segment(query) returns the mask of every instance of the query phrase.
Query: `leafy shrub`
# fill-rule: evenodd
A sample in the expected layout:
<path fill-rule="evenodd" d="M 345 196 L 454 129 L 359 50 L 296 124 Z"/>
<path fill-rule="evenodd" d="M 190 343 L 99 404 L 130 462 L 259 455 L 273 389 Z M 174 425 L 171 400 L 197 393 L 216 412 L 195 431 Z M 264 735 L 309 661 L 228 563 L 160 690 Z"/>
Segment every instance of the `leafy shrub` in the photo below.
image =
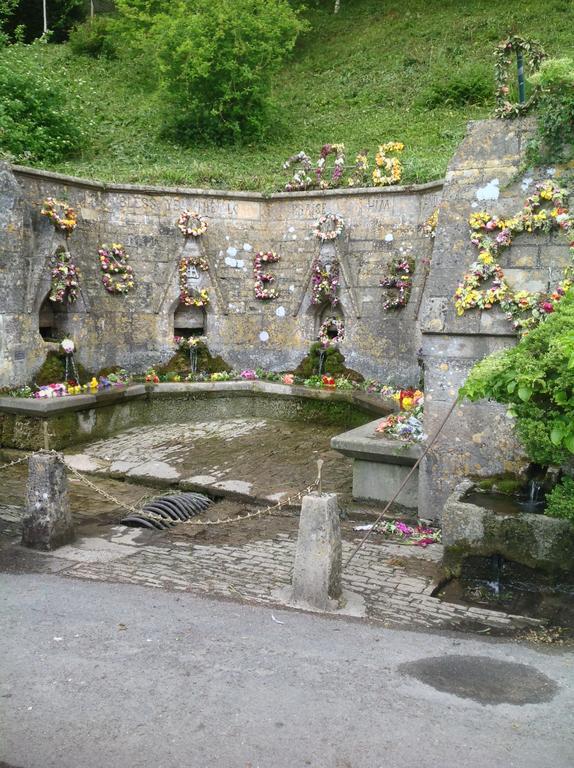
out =
<path fill-rule="evenodd" d="M 73 25 L 85 17 L 85 5 L 84 0 L 47 0 L 47 6 L 48 28 L 51 34 L 50 41 L 61 42 L 66 39 L 69 31 Z M 18 27 L 22 28 L 25 41 L 30 42 L 40 37 L 43 33 L 43 19 L 42 0 L 27 0 L 23 2 L 19 0 L 7 24 L 7 30 L 12 34 Z"/>
<path fill-rule="evenodd" d="M 541 159 L 551 160 L 560 160 L 564 158 L 564 150 L 565 144 L 574 144 L 574 61 L 568 57 L 558 59 L 549 59 L 543 62 L 539 71 L 530 78 L 530 82 L 540 88 L 540 97 L 538 103 L 538 136 L 542 145 Z"/>
<path fill-rule="evenodd" d="M 101 58 L 114 59 L 117 55 L 117 49 L 115 39 L 113 19 L 108 16 L 100 15 L 88 20 L 81 24 L 74 27 L 70 33 L 68 41 L 71 49 L 76 55 L 85 55 L 94 58 Z"/>
<path fill-rule="evenodd" d="M 462 106 L 473 104 L 484 104 L 492 98 L 493 92 L 492 74 L 489 67 L 485 65 L 468 64 L 459 68 L 455 67 L 451 70 L 435 73 L 432 84 L 425 89 L 417 101 L 418 106 L 429 108 L 441 107 L 445 105 Z"/>
<path fill-rule="evenodd" d="M 546 515 L 557 518 L 567 519 L 574 523 L 574 479 L 568 476 L 564 476 L 559 484 L 556 485 L 547 497 L 547 505 L 545 511 Z"/>
<path fill-rule="evenodd" d="M 308 355 L 302 360 L 294 371 L 295 375 L 307 379 L 307 380 L 317 375 L 320 364 L 320 357 L 323 352 L 323 358 L 321 368 L 321 374 L 332 376 L 344 376 L 353 381 L 360 382 L 364 380 L 363 376 L 357 372 L 345 366 L 345 358 L 336 347 L 330 347 L 325 350 L 320 342 L 314 342 L 311 347 Z M 318 378 L 319 383 L 318 386 L 322 386 L 322 382 L 320 376 Z"/>
<path fill-rule="evenodd" d="M 509 412 L 516 417 L 517 434 L 532 461 L 544 465 L 561 465 L 574 454 L 574 288 L 556 306 L 555 311 L 546 320 L 523 337 L 515 347 L 485 358 L 473 367 L 465 384 L 459 392 L 459 397 L 475 401 L 486 398 L 509 405 Z"/>
<path fill-rule="evenodd" d="M 6 59 L 0 59 L 0 149 L 17 160 L 26 161 L 40 160 L 55 161 L 79 148 L 81 135 L 72 117 L 66 113 L 64 97 L 55 87 L 39 80 L 36 76 L 14 69 Z"/>

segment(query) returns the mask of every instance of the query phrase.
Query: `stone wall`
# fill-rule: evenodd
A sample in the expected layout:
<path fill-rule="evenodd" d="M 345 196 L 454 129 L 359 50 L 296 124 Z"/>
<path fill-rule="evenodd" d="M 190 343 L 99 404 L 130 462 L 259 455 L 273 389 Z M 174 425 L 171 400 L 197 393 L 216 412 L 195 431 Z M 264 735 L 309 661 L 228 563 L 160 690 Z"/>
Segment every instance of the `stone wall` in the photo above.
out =
<path fill-rule="evenodd" d="M 39 333 L 39 316 L 49 291 L 49 259 L 64 239 L 40 213 L 41 203 L 48 195 L 67 201 L 79 210 L 79 224 L 67 243 L 83 276 L 79 300 L 65 309 L 56 304 L 53 323 L 76 342 L 79 360 L 90 370 L 118 364 L 138 372 L 171 356 L 175 313 L 179 306 L 178 263 L 182 253 L 199 253 L 196 242 L 185 242 L 175 223 L 183 209 L 196 210 L 209 218 L 209 229 L 200 244 L 210 263 L 210 271 L 201 273 L 201 286 L 210 288 L 211 301 L 204 318 L 209 347 L 238 369 L 258 366 L 279 370 L 296 366 L 316 339 L 321 319 L 332 313 L 311 304 L 310 265 L 320 246 L 312 231 L 315 220 L 326 210 L 340 213 L 348 226 L 334 246 L 323 246 L 322 256 L 341 260 L 341 306 L 347 334 L 341 348 L 349 366 L 370 377 L 403 385 L 416 384 L 419 377 L 417 354 L 421 344 L 417 320 L 425 272 L 422 262 L 429 254 L 431 242 L 422 235 L 420 226 L 440 200 L 442 182 L 411 188 L 348 190 L 270 195 L 99 184 L 19 167 L 2 166 L 0 194 L 0 387 L 29 382 L 52 346 Z M 124 244 L 135 272 L 136 289 L 126 296 L 108 294 L 102 285 L 97 247 L 114 242 Z M 408 307 L 390 312 L 382 309 L 385 292 L 379 285 L 392 258 L 403 253 L 414 255 L 419 263 Z M 273 249 L 281 255 L 280 263 L 270 266 L 281 294 L 276 301 L 255 300 L 252 266 L 255 251 Z"/>

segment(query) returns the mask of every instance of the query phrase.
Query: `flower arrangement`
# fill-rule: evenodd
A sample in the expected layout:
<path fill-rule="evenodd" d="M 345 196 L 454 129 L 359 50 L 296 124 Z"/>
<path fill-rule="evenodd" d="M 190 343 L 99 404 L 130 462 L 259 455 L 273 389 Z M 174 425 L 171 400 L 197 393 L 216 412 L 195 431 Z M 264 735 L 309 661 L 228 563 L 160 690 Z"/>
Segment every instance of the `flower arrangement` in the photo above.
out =
<path fill-rule="evenodd" d="M 205 336 L 194 336 L 188 337 L 174 336 L 173 341 L 176 346 L 183 350 L 189 350 L 204 344 L 206 340 Z"/>
<path fill-rule="evenodd" d="M 391 414 L 384 419 L 377 427 L 375 432 L 385 436 L 411 442 L 422 442 L 426 437 L 423 429 L 424 395 L 420 390 L 398 390 L 391 395 L 394 400 L 399 403 L 400 412 Z"/>
<path fill-rule="evenodd" d="M 63 352 L 67 355 L 72 354 L 75 350 L 75 345 L 72 339 L 66 338 L 61 341 L 61 347 Z"/>
<path fill-rule="evenodd" d="M 134 281 L 133 268 L 128 264 L 129 258 L 121 244 L 114 243 L 110 246 L 103 244 L 98 251 L 101 269 L 104 273 L 102 277 L 102 283 L 107 291 L 112 294 L 127 294 L 134 286 Z"/>
<path fill-rule="evenodd" d="M 354 187 L 355 186 L 366 186 L 368 175 L 368 150 L 364 149 L 356 155 L 354 167 L 348 179 L 348 186 Z"/>
<path fill-rule="evenodd" d="M 80 272 L 73 261 L 70 252 L 63 247 L 59 247 L 51 258 L 50 262 L 51 278 L 51 289 L 49 295 L 49 300 L 58 303 L 74 303 L 77 299 L 79 290 Z"/>
<path fill-rule="evenodd" d="M 375 532 L 398 539 L 402 543 L 421 547 L 425 548 L 431 544 L 441 542 L 441 532 L 439 528 L 435 528 L 422 525 L 411 526 L 401 521 L 382 521 L 376 525 L 372 524 L 361 525 L 353 528 L 357 531 L 372 530 L 374 528 Z"/>
<path fill-rule="evenodd" d="M 338 215 L 334 213 L 326 212 L 317 221 L 315 225 L 314 232 L 315 236 L 322 242 L 334 240 L 342 234 L 345 225 L 343 219 Z"/>
<path fill-rule="evenodd" d="M 402 164 L 398 157 L 388 157 L 388 153 L 399 153 L 403 151 L 406 146 L 400 142 L 389 142 L 379 146 L 380 147 L 374 159 L 377 166 L 371 175 L 375 186 L 386 186 L 398 183 L 402 177 Z"/>
<path fill-rule="evenodd" d="M 390 266 L 389 275 L 380 281 L 380 286 L 389 289 L 398 289 L 398 294 L 393 298 L 387 298 L 383 304 L 383 310 L 396 309 L 406 307 L 410 297 L 415 266 L 415 262 L 414 258 L 401 256 L 393 260 Z"/>
<path fill-rule="evenodd" d="M 267 264 L 276 263 L 280 260 L 280 255 L 272 251 L 266 252 L 257 252 L 254 257 L 253 268 L 255 279 L 254 291 L 256 299 L 261 300 L 270 300 L 275 299 L 279 296 L 279 292 L 276 288 L 270 287 L 270 283 L 274 282 L 275 278 L 272 274 L 268 273 L 263 270 L 263 265 Z"/>
<path fill-rule="evenodd" d="M 345 148 L 344 144 L 325 144 L 321 149 L 319 159 L 316 166 L 315 172 L 318 184 L 321 189 L 326 189 L 332 186 L 338 186 L 344 171 L 345 161 Z M 330 182 L 323 178 L 327 159 L 331 154 L 335 155 L 334 167 Z"/>
<path fill-rule="evenodd" d="M 301 191 L 306 189 L 313 185 L 314 180 L 310 174 L 312 167 L 312 161 L 305 152 L 302 151 L 291 156 L 283 165 L 283 169 L 288 170 L 293 164 L 301 164 L 302 168 L 294 173 L 292 180 L 285 185 L 285 191 Z"/>
<path fill-rule="evenodd" d="M 181 233 L 186 237 L 201 237 L 207 230 L 208 226 L 206 218 L 200 215 L 199 213 L 186 210 L 181 213 L 177 221 L 177 225 Z"/>
<path fill-rule="evenodd" d="M 550 232 L 554 230 L 570 231 L 574 224 L 574 220 L 566 206 L 568 192 L 552 180 L 547 180 L 536 185 L 534 194 L 527 198 L 521 211 L 506 220 L 482 211 L 474 213 L 469 218 L 471 243 L 478 248 L 478 260 L 473 262 L 453 295 L 458 316 L 473 308 L 489 309 L 498 302 L 516 330 L 522 333 L 527 332 L 554 310 L 555 305 L 573 283 L 574 269 L 571 265 L 564 270 L 562 280 L 551 294 L 537 294 L 525 291 L 514 292 L 509 285 L 498 262 L 500 255 L 511 246 L 515 236 L 523 232 Z M 486 291 L 479 288 L 484 281 L 492 281 Z M 574 260 L 574 241 L 570 245 L 570 253 Z M 546 203 L 550 205 L 549 209 L 541 207 Z"/>
<path fill-rule="evenodd" d="M 52 383 L 44 386 L 40 386 L 37 391 L 32 394 L 35 399 L 42 399 L 60 397 L 68 395 L 66 384 L 62 383 Z"/>
<path fill-rule="evenodd" d="M 318 256 L 313 261 L 312 267 L 311 286 L 312 290 L 311 299 L 311 303 L 316 305 L 326 302 L 330 303 L 333 307 L 337 306 L 339 302 L 338 293 L 340 283 L 339 276 L 339 266 L 337 262 L 332 262 L 328 269 Z"/>
<path fill-rule="evenodd" d="M 67 238 L 77 226 L 77 214 L 74 208 L 49 196 L 44 200 L 41 211 L 41 214 L 49 218 L 54 227 L 57 231 L 61 231 L 65 233 Z"/>
<path fill-rule="evenodd" d="M 241 371 L 239 375 L 241 379 L 246 380 L 257 380 L 258 376 L 255 370 L 251 369 L 247 369 L 242 371 Z"/>
<path fill-rule="evenodd" d="M 515 55 L 520 53 L 529 59 L 531 72 L 537 71 L 547 55 L 540 44 L 533 40 L 512 35 L 497 46 L 494 52 L 495 62 L 496 100 L 495 117 L 504 118 L 513 118 L 521 115 L 528 111 L 536 101 L 538 95 L 535 89 L 527 101 L 523 103 L 511 103 L 508 97 L 510 92 L 509 83 Z"/>
<path fill-rule="evenodd" d="M 317 338 L 321 344 L 325 349 L 337 346 L 344 340 L 345 334 L 345 328 L 343 320 L 332 317 L 326 320 L 321 324 Z M 333 331 L 335 335 L 333 336 Z"/>
<path fill-rule="evenodd" d="M 199 307 L 203 307 L 208 305 L 210 300 L 208 289 L 190 289 L 187 282 L 187 274 L 190 266 L 198 267 L 202 271 L 209 271 L 209 265 L 207 260 L 201 257 L 184 257 L 180 259 L 179 268 L 180 303 L 186 306 Z"/>
<path fill-rule="evenodd" d="M 438 225 L 439 211 L 438 206 L 429 217 L 425 221 L 422 227 L 422 231 L 424 236 L 434 239 L 435 238 L 437 223 Z"/>

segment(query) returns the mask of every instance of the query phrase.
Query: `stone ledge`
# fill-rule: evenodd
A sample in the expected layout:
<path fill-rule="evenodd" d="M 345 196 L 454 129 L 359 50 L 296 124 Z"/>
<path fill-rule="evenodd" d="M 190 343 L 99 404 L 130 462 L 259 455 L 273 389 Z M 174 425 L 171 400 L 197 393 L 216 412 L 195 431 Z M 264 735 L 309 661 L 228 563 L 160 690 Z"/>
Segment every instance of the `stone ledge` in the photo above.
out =
<path fill-rule="evenodd" d="M 406 443 L 377 435 L 375 430 L 379 423 L 378 419 L 364 425 L 331 438 L 331 447 L 344 455 L 355 459 L 377 463 L 394 464 L 406 466 L 413 466 L 422 454 L 422 448 L 420 444 Z"/>

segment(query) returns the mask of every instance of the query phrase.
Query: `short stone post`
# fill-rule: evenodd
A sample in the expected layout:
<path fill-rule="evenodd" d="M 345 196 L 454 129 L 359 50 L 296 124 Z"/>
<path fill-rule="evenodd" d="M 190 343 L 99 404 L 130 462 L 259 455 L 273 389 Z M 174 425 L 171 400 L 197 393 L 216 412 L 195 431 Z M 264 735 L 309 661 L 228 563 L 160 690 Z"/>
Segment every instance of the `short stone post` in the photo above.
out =
<path fill-rule="evenodd" d="M 68 499 L 68 484 L 66 471 L 61 455 L 50 453 L 38 453 L 30 456 L 27 490 L 26 517 L 23 522 L 22 545 L 41 550 L 53 550 L 73 540 L 75 534 Z"/>
<path fill-rule="evenodd" d="M 313 493 L 303 497 L 294 567 L 292 600 L 296 604 L 322 611 L 332 609 L 334 601 L 341 597 L 341 581 L 342 549 L 337 494 L 327 494 Z"/>

